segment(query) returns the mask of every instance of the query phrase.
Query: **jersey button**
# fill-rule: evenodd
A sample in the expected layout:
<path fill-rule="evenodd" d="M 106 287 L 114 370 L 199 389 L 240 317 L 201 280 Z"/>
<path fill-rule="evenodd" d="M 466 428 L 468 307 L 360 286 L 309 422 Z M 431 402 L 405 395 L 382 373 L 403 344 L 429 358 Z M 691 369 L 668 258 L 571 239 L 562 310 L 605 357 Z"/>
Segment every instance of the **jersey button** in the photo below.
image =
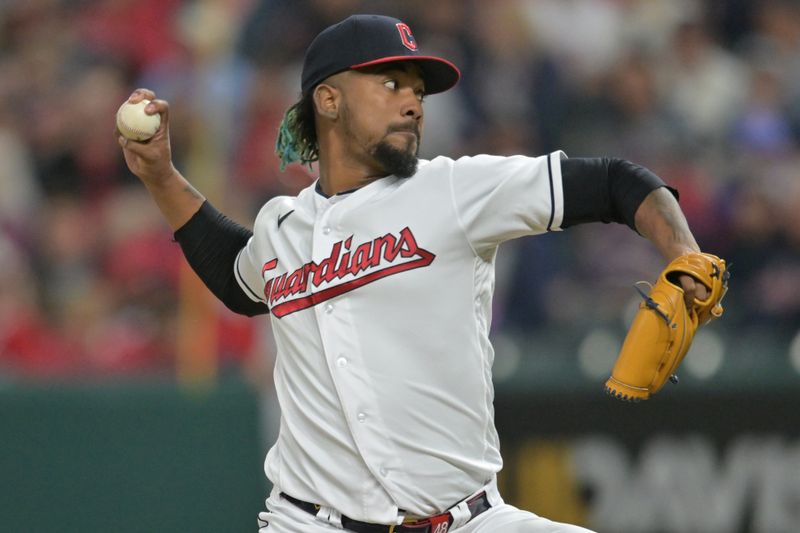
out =
<path fill-rule="evenodd" d="M 357 414 L 357 420 L 362 423 L 366 422 L 367 416 L 365 413 L 361 412 Z"/>
<path fill-rule="evenodd" d="M 383 467 L 382 466 L 379 470 L 380 475 L 386 477 L 388 474 L 389 473 L 387 468 Z"/>
<path fill-rule="evenodd" d="M 325 310 L 326 314 L 330 314 L 333 312 L 334 308 L 333 304 L 329 303 L 327 305 L 326 303 Z"/>
<path fill-rule="evenodd" d="M 325 235 L 327 235 L 331 233 L 331 228 L 328 226 L 326 226 L 322 228 L 322 233 Z"/>
<path fill-rule="evenodd" d="M 344 357 L 339 357 L 336 361 L 336 365 L 340 368 L 345 368 L 348 364 L 348 360 Z"/>

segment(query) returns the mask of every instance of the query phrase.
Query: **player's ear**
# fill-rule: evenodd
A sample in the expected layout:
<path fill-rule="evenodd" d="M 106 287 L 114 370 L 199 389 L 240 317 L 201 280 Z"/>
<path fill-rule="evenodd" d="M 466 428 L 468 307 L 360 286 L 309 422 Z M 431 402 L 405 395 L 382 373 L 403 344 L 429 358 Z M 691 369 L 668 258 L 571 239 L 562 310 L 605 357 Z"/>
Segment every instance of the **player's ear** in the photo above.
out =
<path fill-rule="evenodd" d="M 314 89 L 313 96 L 314 103 L 316 110 L 321 116 L 334 120 L 338 117 L 341 100 L 341 91 L 335 85 L 322 82 Z"/>

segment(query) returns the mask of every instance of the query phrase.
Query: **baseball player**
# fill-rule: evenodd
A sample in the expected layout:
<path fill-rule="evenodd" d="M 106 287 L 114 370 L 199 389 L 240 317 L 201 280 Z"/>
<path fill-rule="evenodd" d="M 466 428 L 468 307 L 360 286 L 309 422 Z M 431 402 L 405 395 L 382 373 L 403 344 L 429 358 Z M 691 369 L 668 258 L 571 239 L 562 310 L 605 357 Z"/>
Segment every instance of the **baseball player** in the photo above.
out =
<path fill-rule="evenodd" d="M 625 223 L 653 242 L 667 260 L 700 250 L 670 189 L 649 170 L 620 159 L 568 159 L 562 151 L 539 157 L 478 155 L 454 160 L 443 156 L 421 161 L 417 156 L 423 132 L 423 98 L 455 86 L 461 74 L 448 60 L 423 54 L 409 26 L 396 18 L 358 14 L 326 29 L 308 47 L 303 66 L 300 101 L 286 113 L 277 148 L 283 162 L 317 162 L 319 178 L 295 197 L 274 197 L 259 211 L 252 233 L 219 213 L 171 164 L 168 104 L 146 88 L 135 91 L 129 100 L 151 99 L 147 113 L 161 113 L 162 126 L 147 144 L 119 138 L 129 169 L 141 179 L 164 214 L 188 260 L 213 293 L 233 311 L 248 315 L 270 314 L 278 349 L 274 378 L 282 413 L 279 436 L 266 457 L 265 470 L 274 487 L 259 518 L 260 531 L 269 533 L 380 532 L 391 533 L 586 532 L 582 527 L 557 523 L 504 503 L 495 482 L 502 463 L 493 417 L 492 348 L 489 339 L 495 256 L 501 242 L 593 221 Z M 704 297 L 704 287 L 686 274 L 679 279 L 687 300 Z"/>

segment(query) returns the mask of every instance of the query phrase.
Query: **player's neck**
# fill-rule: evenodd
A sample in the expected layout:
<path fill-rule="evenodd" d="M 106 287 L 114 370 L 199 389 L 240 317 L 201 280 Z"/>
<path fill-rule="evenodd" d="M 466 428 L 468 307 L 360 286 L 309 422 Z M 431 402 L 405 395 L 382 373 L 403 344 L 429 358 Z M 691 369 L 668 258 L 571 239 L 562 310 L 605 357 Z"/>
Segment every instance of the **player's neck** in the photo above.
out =
<path fill-rule="evenodd" d="M 321 147 L 318 164 L 321 190 L 327 195 L 331 196 L 341 192 L 357 189 L 385 176 L 386 174 L 378 169 L 354 158 L 346 155 L 340 151 L 335 155 Z"/>

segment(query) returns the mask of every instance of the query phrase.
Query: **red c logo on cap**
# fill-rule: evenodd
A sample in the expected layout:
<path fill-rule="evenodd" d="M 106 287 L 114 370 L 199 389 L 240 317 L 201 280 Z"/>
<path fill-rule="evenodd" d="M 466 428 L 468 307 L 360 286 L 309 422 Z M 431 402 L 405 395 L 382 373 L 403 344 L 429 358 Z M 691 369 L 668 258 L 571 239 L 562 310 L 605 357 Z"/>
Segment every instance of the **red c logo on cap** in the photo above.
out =
<path fill-rule="evenodd" d="M 412 51 L 416 51 L 418 48 L 417 44 L 409 27 L 409 26 L 404 23 L 397 23 L 396 26 L 399 32 L 403 45 Z"/>

